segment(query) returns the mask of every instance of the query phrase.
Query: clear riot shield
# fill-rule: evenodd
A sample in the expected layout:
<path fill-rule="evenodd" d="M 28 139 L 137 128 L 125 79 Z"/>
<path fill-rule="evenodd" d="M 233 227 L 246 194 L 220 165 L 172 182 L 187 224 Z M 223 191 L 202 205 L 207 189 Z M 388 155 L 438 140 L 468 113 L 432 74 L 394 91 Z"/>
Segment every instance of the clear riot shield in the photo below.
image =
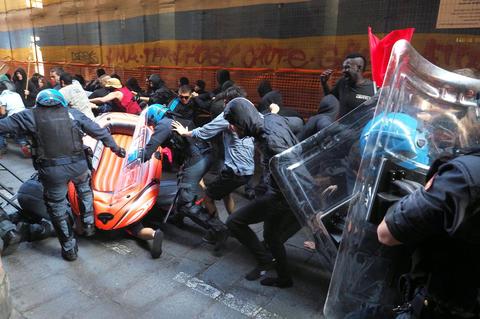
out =
<path fill-rule="evenodd" d="M 136 126 L 129 149 L 126 151 L 126 155 L 123 164 L 112 198 L 112 204 L 116 203 L 123 198 L 127 196 L 138 188 L 144 187 L 143 181 L 146 173 L 148 172 L 148 163 L 143 162 L 143 149 L 150 137 L 151 132 L 147 127 L 146 112 L 146 108 L 139 116 L 137 125 Z"/>
<path fill-rule="evenodd" d="M 439 68 L 426 60 L 413 49 L 407 41 L 396 42 L 392 52 L 383 87 L 380 93 L 374 117 L 363 129 L 360 144 L 362 157 L 353 192 L 356 196 L 350 203 L 344 231 L 336 260 L 324 311 L 326 318 L 389 318 L 393 316 L 392 308 L 400 303 L 397 287 L 399 275 L 408 271 L 410 257 L 403 247 L 387 247 L 380 244 L 377 239 L 376 229 L 390 205 L 403 196 L 408 188 L 422 187 L 429 165 L 441 154 L 478 146 L 480 139 L 480 115 L 477 97 L 480 90 L 480 81 L 455 74 Z"/>
<path fill-rule="evenodd" d="M 315 242 L 315 246 L 322 259 L 322 264 L 332 272 L 343 229 L 349 203 L 355 196 L 353 190 L 360 162 L 359 146 L 360 136 L 363 128 L 373 116 L 377 98 L 374 97 L 326 128 L 286 151 L 274 157 L 270 163 L 271 170 L 281 189 L 297 218 L 310 233 Z"/>

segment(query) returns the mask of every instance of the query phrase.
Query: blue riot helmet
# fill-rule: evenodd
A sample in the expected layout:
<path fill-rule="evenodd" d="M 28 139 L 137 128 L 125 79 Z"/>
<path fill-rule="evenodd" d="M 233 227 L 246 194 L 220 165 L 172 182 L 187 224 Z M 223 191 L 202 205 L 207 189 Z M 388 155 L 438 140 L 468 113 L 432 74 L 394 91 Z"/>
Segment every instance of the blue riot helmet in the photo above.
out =
<path fill-rule="evenodd" d="M 36 99 L 36 105 L 40 107 L 46 107 L 62 105 L 63 107 L 67 107 L 68 103 L 65 99 L 63 95 L 58 91 L 53 89 L 46 89 L 39 92 Z"/>
<path fill-rule="evenodd" d="M 177 99 L 173 99 L 168 106 L 168 107 L 164 105 L 160 104 L 154 104 L 149 106 L 146 113 L 147 123 L 147 125 L 152 125 L 154 126 L 158 124 L 160 120 L 164 117 L 166 113 L 170 111 L 170 112 L 174 111 L 179 102 L 179 100 Z"/>
<path fill-rule="evenodd" d="M 376 145 L 371 145 L 375 149 L 379 149 L 379 155 L 386 153 L 397 159 L 396 162 L 401 167 L 411 170 L 418 168 L 420 166 L 429 166 L 429 146 L 424 132 L 420 129 L 418 121 L 407 114 L 401 113 L 388 113 L 387 115 L 381 114 L 369 121 L 362 131 L 360 142 L 360 148 L 363 155 L 367 144 L 367 140 L 371 137 L 376 141 Z"/>
<path fill-rule="evenodd" d="M 157 125 L 159 122 L 164 116 L 168 109 L 165 105 L 158 104 L 154 104 L 149 106 L 148 107 L 146 114 L 147 125 Z"/>

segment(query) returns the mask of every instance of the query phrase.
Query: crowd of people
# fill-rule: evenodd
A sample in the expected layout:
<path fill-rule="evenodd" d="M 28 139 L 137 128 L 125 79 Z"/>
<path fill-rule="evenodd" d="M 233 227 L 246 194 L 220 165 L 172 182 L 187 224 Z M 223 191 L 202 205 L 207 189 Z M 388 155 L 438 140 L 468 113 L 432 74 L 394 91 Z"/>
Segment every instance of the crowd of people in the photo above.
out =
<path fill-rule="evenodd" d="M 146 91 L 141 88 L 136 78 L 130 78 L 124 82 L 115 74 L 107 75 L 103 69 L 97 69 L 96 78 L 86 83 L 81 76 L 69 74 L 61 68 L 50 69 L 50 80 L 36 73 L 28 81 L 24 69 L 18 68 L 11 78 L 0 76 L 0 115 L 6 118 L 0 121 L 0 155 L 6 152 L 6 133 L 11 134 L 27 156 L 33 151 L 34 161 L 44 193 L 46 208 L 52 227 L 60 242 L 64 259 L 72 261 L 77 258 L 78 246 L 72 231 L 72 223 L 66 214 L 67 181 L 73 181 L 82 204 L 81 228 L 86 237 L 95 234 L 92 192 L 90 185 L 90 172 L 83 157 L 81 134 L 71 134 L 73 126 L 102 142 L 118 156 L 125 157 L 125 151 L 115 143 L 107 129 L 99 127 L 93 120 L 100 114 L 107 112 L 124 112 L 138 115 L 146 108 L 147 124 L 153 128 L 153 134 L 143 150 L 135 155 L 143 161 L 150 160 L 159 146 L 172 148 L 179 166 L 176 211 L 169 220 L 180 226 L 186 217 L 206 230 L 203 240 L 214 245 L 214 251 L 221 251 L 228 236 L 234 237 L 246 247 L 256 260 L 256 265 L 244 276 L 248 280 L 261 279 L 261 285 L 284 288 L 293 286 L 284 243 L 300 229 L 300 225 L 271 174 L 268 164 L 271 158 L 323 129 L 373 96 L 377 89 L 372 81 L 363 77 L 367 61 L 361 54 L 350 54 L 344 59 L 341 79 L 331 88 L 327 85 L 333 70 L 323 72 L 320 78 L 324 94 L 317 113 L 306 120 L 296 111 L 284 104 L 281 93 L 266 80 L 258 83 L 259 104 L 254 105 L 241 87 L 236 84 L 227 70 L 219 70 L 216 75 L 217 87 L 207 92 L 204 80 L 198 79 L 193 86 L 185 76 L 179 79 L 177 89 L 168 88 L 159 74 L 151 74 L 146 80 Z M 384 221 L 379 231 L 380 240 L 389 245 L 397 244 L 409 235 L 387 227 Z M 6 245 L 12 245 L 22 237 L 16 227 L 0 228 L 0 234 Z M 249 203 L 237 209 L 232 193 L 242 185 Z M 215 201 L 223 200 L 229 216 L 224 222 L 219 218 Z M 153 239 L 152 257 L 157 258 L 162 254 L 155 242 L 157 233 L 153 229 L 145 239 Z M 263 243 L 249 226 L 263 221 Z M 202 180 L 207 173 L 214 171 L 215 178 L 201 190 Z M 264 277 L 265 273 L 274 268 L 276 277 Z M 0 226 L 6 225 L 7 217 L 2 217 Z M 72 136 L 71 142 L 57 137 Z M 387 224 L 393 221 L 389 214 L 386 220 Z"/>

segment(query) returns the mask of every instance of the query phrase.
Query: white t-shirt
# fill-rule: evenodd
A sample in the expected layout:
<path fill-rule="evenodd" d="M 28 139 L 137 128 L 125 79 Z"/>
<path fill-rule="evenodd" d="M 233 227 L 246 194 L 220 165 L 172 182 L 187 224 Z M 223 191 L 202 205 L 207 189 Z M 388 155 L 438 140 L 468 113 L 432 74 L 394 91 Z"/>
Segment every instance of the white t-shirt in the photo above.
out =
<path fill-rule="evenodd" d="M 86 93 L 83 89 L 79 82 L 73 80 L 73 84 L 63 87 L 59 90 L 65 98 L 71 107 L 80 111 L 84 114 L 91 119 L 94 119 L 94 115 L 92 111 L 90 106 L 88 97 Z"/>
<path fill-rule="evenodd" d="M 4 90 L 0 95 L 0 105 L 6 106 L 5 107 L 7 116 L 20 112 L 24 110 L 25 110 L 25 106 L 20 95 L 18 93 L 7 90 Z"/>

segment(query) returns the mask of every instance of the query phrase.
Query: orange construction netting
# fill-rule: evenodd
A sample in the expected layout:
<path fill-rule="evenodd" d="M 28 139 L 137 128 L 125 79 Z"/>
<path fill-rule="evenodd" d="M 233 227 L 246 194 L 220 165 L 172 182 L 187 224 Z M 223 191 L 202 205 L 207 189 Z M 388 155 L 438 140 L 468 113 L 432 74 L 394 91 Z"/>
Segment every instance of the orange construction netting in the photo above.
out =
<path fill-rule="evenodd" d="M 269 80 L 273 88 L 280 91 L 283 97 L 284 106 L 295 108 L 305 119 L 316 113 L 320 101 L 323 96 L 323 92 L 320 82 L 320 75 L 323 70 L 283 69 L 274 70 L 270 69 L 240 68 L 226 68 L 230 73 L 231 79 L 246 91 L 250 100 L 256 104 L 259 100 L 257 86 L 263 80 Z M 178 79 L 183 76 L 189 78 L 191 84 L 200 79 L 206 81 L 206 91 L 214 89 L 216 85 L 216 71 L 221 68 L 215 67 L 142 67 L 133 69 L 121 69 L 101 66 L 108 74 L 115 73 L 119 75 L 124 83 L 129 77 L 135 77 L 144 89 L 146 77 L 154 73 L 159 74 L 169 87 L 173 89 L 178 87 Z M 66 71 L 72 74 L 80 74 L 88 81 L 96 77 L 95 70 L 100 67 L 96 65 L 70 64 L 57 64 L 43 63 L 46 78 L 48 78 L 49 70 L 56 66 L 61 66 Z M 33 66 L 28 67 L 28 63 L 11 61 L 7 63 L 11 75 L 17 67 L 31 70 L 29 76 L 33 73 Z M 331 87 L 342 73 L 336 72 L 330 80 Z"/>

